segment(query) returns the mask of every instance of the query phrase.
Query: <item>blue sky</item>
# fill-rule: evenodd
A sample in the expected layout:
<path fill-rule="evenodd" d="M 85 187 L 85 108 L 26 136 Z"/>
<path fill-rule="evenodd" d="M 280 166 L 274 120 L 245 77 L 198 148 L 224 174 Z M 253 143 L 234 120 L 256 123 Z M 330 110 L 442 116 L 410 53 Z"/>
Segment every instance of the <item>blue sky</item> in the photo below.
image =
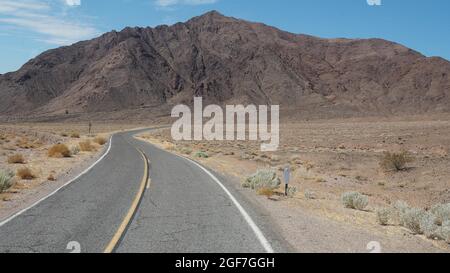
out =
<path fill-rule="evenodd" d="M 95 37 L 110 30 L 120 30 L 127 26 L 154 26 L 184 21 L 192 17 L 214 9 L 226 15 L 265 23 L 295 33 L 301 33 L 328 38 L 342 37 L 351 38 L 382 38 L 398 42 L 429 56 L 440 56 L 450 60 L 450 0 L 381 0 L 381 6 L 369 6 L 366 0 L 108 0 L 0 0 L 0 73 L 13 72 L 31 58 L 48 49 Z"/>

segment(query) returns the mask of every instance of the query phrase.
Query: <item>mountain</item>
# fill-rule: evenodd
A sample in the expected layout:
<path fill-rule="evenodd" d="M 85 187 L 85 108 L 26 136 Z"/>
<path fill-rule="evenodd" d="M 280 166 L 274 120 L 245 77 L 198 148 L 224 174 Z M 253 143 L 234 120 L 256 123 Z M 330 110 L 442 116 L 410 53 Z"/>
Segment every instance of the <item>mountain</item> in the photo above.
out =
<path fill-rule="evenodd" d="M 380 39 L 326 39 L 289 33 L 263 24 L 249 22 L 224 16 L 214 11 L 170 27 L 165 25 L 154 28 L 126 28 L 120 32 L 112 31 L 92 40 L 47 51 L 28 62 L 16 72 L 0 75 L 0 115 L 10 117 L 17 116 L 26 117 L 70 115 L 95 115 L 100 112 L 126 112 L 132 115 L 140 115 L 148 109 L 150 114 L 168 115 L 171 106 L 178 103 L 191 103 L 194 96 L 203 96 L 207 103 L 232 104 L 279 104 L 283 112 L 300 117 L 351 117 L 358 116 L 438 113 L 450 111 L 450 62 L 438 57 L 428 58 L 419 53 L 399 44 Z"/>

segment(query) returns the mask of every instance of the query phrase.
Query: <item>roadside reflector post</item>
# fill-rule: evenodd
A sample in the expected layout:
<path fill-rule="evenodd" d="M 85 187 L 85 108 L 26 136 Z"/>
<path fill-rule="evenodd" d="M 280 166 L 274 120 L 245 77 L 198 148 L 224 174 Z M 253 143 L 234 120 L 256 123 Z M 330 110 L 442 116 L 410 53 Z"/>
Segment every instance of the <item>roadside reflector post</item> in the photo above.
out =
<path fill-rule="evenodd" d="M 290 179 L 290 167 L 289 165 L 285 167 L 284 170 L 283 174 L 284 178 L 285 186 L 285 196 L 289 195 L 288 194 L 288 191 Z"/>

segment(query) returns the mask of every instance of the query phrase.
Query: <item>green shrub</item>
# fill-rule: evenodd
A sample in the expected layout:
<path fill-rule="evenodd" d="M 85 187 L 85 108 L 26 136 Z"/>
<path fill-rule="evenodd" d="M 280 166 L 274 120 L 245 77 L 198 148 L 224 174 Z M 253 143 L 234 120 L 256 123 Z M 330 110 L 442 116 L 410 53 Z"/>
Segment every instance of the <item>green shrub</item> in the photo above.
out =
<path fill-rule="evenodd" d="M 254 174 L 246 179 L 242 185 L 243 187 L 248 188 L 255 189 L 257 190 L 261 188 L 265 188 L 276 189 L 280 187 L 281 181 L 274 170 L 270 169 L 262 169 L 264 170 L 259 170 Z"/>
<path fill-rule="evenodd" d="M 194 156 L 198 158 L 209 158 L 209 155 L 205 152 L 201 151 L 197 151 L 199 152 L 196 152 Z"/>
<path fill-rule="evenodd" d="M 0 170 L 0 193 L 1 193 L 10 188 L 13 184 L 13 180 L 14 174 L 13 172 Z"/>
<path fill-rule="evenodd" d="M 342 195 L 342 202 L 345 207 L 348 208 L 359 210 L 363 210 L 367 207 L 368 203 L 368 197 L 357 192 L 347 192 Z"/>

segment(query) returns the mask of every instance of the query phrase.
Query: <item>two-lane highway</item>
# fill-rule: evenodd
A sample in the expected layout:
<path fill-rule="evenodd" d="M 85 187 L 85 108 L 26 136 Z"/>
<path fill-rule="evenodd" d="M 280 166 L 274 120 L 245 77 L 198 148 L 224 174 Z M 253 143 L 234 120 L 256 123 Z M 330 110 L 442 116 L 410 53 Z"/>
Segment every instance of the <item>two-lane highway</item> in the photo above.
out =
<path fill-rule="evenodd" d="M 285 245 L 262 213 L 251 205 L 237 192 L 221 178 L 196 163 L 167 152 L 132 137 L 143 130 L 115 134 L 111 139 L 110 148 L 101 160 L 87 172 L 44 200 L 20 214 L 0 223 L 0 253 L 11 252 L 66 252 L 67 243 L 74 241 L 80 244 L 82 252 L 164 252 L 259 252 L 286 251 Z M 150 175 L 152 184 L 146 185 L 147 166 L 143 154 L 151 160 Z"/>

